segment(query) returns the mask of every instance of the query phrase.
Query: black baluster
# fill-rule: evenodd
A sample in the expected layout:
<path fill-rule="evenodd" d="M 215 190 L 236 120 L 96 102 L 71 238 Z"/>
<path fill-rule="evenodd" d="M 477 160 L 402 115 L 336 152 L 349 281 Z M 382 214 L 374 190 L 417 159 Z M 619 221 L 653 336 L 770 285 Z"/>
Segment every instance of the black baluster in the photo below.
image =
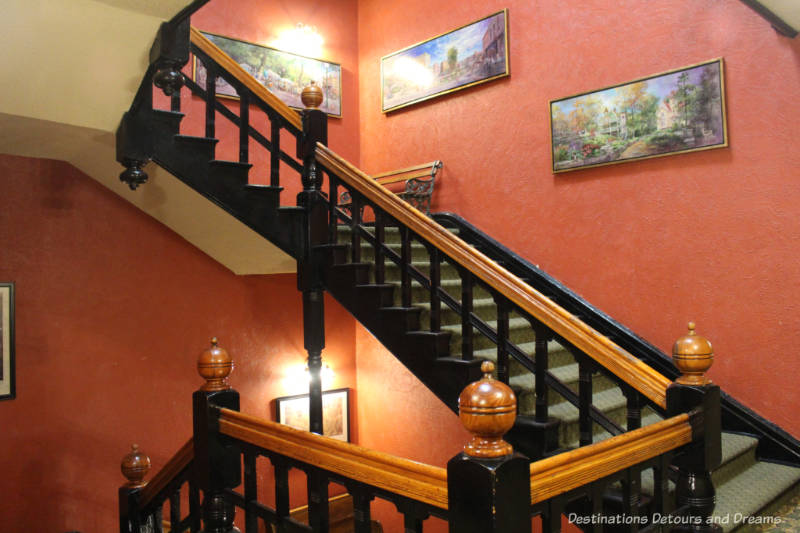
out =
<path fill-rule="evenodd" d="M 670 514 L 674 509 L 672 502 L 672 498 L 669 497 L 669 472 L 670 454 L 662 454 L 656 459 L 656 464 L 653 468 L 654 483 L 653 500 L 652 508 L 653 514 L 658 513 L 662 515 Z"/>
<path fill-rule="evenodd" d="M 535 330 L 535 393 L 536 397 L 535 414 L 536 421 L 543 424 L 547 423 L 549 418 L 548 409 L 548 387 L 546 381 L 546 376 L 549 367 L 548 336 L 544 329 L 540 328 Z"/>
<path fill-rule="evenodd" d="M 637 390 L 627 387 L 624 390 L 627 402 L 627 430 L 630 431 L 641 428 L 641 397 Z"/>
<path fill-rule="evenodd" d="M 542 533 L 561 533 L 561 518 L 564 508 L 564 503 L 561 498 L 557 496 L 549 500 L 546 512 L 542 513 Z"/>
<path fill-rule="evenodd" d="M 250 124 L 249 113 L 250 109 L 249 100 L 249 93 L 243 92 L 240 96 L 240 115 L 239 138 L 239 163 L 249 163 L 249 134 Z"/>
<path fill-rule="evenodd" d="M 641 488 L 641 472 L 638 466 L 634 466 L 627 469 L 622 480 L 622 516 L 632 518 L 624 520 L 631 523 L 623 526 L 624 530 L 634 532 L 639 529 L 634 518 L 639 515 Z"/>
<path fill-rule="evenodd" d="M 277 113 L 271 112 L 268 115 L 270 121 L 271 131 L 270 141 L 271 145 L 270 158 L 270 185 L 274 187 L 280 186 L 280 180 L 279 176 L 280 170 L 280 140 L 281 120 Z"/>
<path fill-rule="evenodd" d="M 440 286 L 441 272 L 440 254 L 438 248 L 430 244 L 428 248 L 430 268 L 429 272 L 430 276 L 430 330 L 433 332 L 439 332 L 441 329 L 441 301 L 439 293 Z"/>
<path fill-rule="evenodd" d="M 258 516 L 251 508 L 251 504 L 258 502 L 258 498 L 256 464 L 256 455 L 253 451 L 248 450 L 244 452 L 244 459 L 243 463 L 244 471 L 244 497 L 246 505 L 245 508 L 245 533 L 258 533 Z"/>
<path fill-rule="evenodd" d="M 508 384 L 509 376 L 508 344 L 509 336 L 509 315 L 508 300 L 496 293 L 494 296 L 497 308 L 497 371 L 498 379 L 504 383 Z"/>
<path fill-rule="evenodd" d="M 371 511 L 370 504 L 373 498 L 371 494 L 364 489 L 349 488 L 349 491 L 353 499 L 354 525 L 354 533 L 371 533 L 372 529 L 371 522 Z"/>
<path fill-rule="evenodd" d="M 589 364 L 585 359 L 585 356 L 581 356 L 579 360 L 579 418 L 580 446 L 585 446 L 591 444 L 593 440 L 592 421 L 591 417 L 592 395 L 592 369 Z"/>
<path fill-rule="evenodd" d="M 153 531 L 156 533 L 163 533 L 163 511 L 162 507 L 158 507 L 149 518 L 152 522 L 152 527 L 151 531 Z"/>
<path fill-rule="evenodd" d="M 601 516 L 603 513 L 603 507 L 605 490 L 605 486 L 602 483 L 594 482 L 589 490 L 591 497 L 591 502 L 592 516 Z M 602 522 L 595 523 L 595 520 L 591 520 L 587 526 L 584 526 L 584 533 L 602 533 L 604 528 Z"/>
<path fill-rule="evenodd" d="M 180 488 L 174 491 L 169 497 L 170 525 L 170 529 L 173 530 L 180 523 L 181 519 L 181 511 Z"/>
<path fill-rule="evenodd" d="M 275 507 L 276 513 L 280 520 L 288 519 L 290 515 L 289 476 L 289 467 L 283 459 L 275 458 L 270 458 L 274 468 L 275 492 Z M 280 521 L 278 522 L 278 531 L 284 531 Z"/>
<path fill-rule="evenodd" d="M 375 210 L 375 236 L 376 240 L 375 253 L 375 284 L 383 284 L 385 281 L 385 254 L 383 249 L 383 245 L 385 242 L 385 217 L 382 211 L 378 210 Z"/>
<path fill-rule="evenodd" d="M 206 91 L 205 126 L 205 137 L 210 138 L 215 138 L 215 118 L 216 88 L 216 69 L 210 65 L 206 67 Z M 212 146 L 212 155 L 214 150 Z"/>
<path fill-rule="evenodd" d="M 462 347 L 461 354 L 463 360 L 473 360 L 473 327 L 471 322 L 473 309 L 473 296 L 474 278 L 471 272 L 463 267 L 459 269 L 461 280 L 461 315 L 462 337 Z"/>
<path fill-rule="evenodd" d="M 327 533 L 330 525 L 328 491 L 328 481 L 324 474 L 315 469 L 307 473 L 308 504 L 309 524 L 314 532 Z"/>
<path fill-rule="evenodd" d="M 402 225 L 399 227 L 401 240 L 401 293 L 402 307 L 411 307 L 411 281 L 410 277 L 411 251 L 410 231 L 407 226 Z"/>
<path fill-rule="evenodd" d="M 404 533 L 423 533 L 423 520 L 413 512 L 405 512 L 404 515 Z"/>
<path fill-rule="evenodd" d="M 362 208 L 361 210 L 362 202 L 361 196 L 354 191 L 352 192 L 351 207 L 351 259 L 353 263 L 357 263 L 361 261 L 361 236 L 360 231 Z"/>
<path fill-rule="evenodd" d="M 189 482 L 189 500 L 190 522 L 190 529 L 191 533 L 199 533 L 201 530 L 201 516 L 200 493 L 199 487 L 192 481 Z"/>

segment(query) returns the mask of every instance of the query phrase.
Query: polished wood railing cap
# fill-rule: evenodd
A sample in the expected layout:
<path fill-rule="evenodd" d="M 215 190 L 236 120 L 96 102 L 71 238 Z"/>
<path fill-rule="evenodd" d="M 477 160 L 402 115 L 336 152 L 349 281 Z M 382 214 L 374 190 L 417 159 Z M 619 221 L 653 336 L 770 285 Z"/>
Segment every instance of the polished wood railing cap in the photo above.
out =
<path fill-rule="evenodd" d="M 309 109 L 318 109 L 322 103 L 324 98 L 324 94 L 321 88 L 312 80 L 309 86 L 306 86 L 301 93 L 301 100 L 304 106 Z"/>
<path fill-rule="evenodd" d="M 502 457 L 513 453 L 513 447 L 503 440 L 503 436 L 513 426 L 516 416 L 516 398 L 514 392 L 505 384 L 492 378 L 495 366 L 491 361 L 484 361 L 480 367 L 484 375 L 482 379 L 466 386 L 459 397 L 459 416 L 463 425 L 474 437 L 464 446 L 464 452 L 469 456 L 481 458 L 491 458 Z"/>
<path fill-rule="evenodd" d="M 705 374 L 713 363 L 713 349 L 711 344 L 706 338 L 695 334 L 695 322 L 688 322 L 688 334 L 679 338 L 673 346 L 673 361 L 682 374 L 675 382 L 687 385 L 704 385 L 710 383 Z"/>
<path fill-rule="evenodd" d="M 208 391 L 219 391 L 231 389 L 226 380 L 233 370 L 233 363 L 232 359 L 226 350 L 218 346 L 218 339 L 215 337 L 211 339 L 211 347 L 201 353 L 198 359 L 197 365 L 198 373 L 207 381 L 199 390 Z"/>
<path fill-rule="evenodd" d="M 139 488 L 144 487 L 147 483 L 144 479 L 150 469 L 151 465 L 150 458 L 145 454 L 140 451 L 137 444 L 133 444 L 131 452 L 124 456 L 121 462 L 121 469 L 122 473 L 128 480 L 127 487 L 132 488 Z"/>

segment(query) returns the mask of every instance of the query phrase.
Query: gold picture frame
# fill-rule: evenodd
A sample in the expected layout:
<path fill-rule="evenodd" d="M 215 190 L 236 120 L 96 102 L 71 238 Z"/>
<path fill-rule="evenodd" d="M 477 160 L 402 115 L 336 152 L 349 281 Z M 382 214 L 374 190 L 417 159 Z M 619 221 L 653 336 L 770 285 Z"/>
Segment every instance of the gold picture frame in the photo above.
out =
<path fill-rule="evenodd" d="M 716 59 L 648 76 L 632 81 L 549 101 L 552 172 L 557 173 L 698 151 L 728 147 L 728 139 L 723 58 Z"/>
<path fill-rule="evenodd" d="M 508 8 L 497 12 L 432 38 L 396 51 L 381 58 L 381 95 L 382 111 L 386 113 L 510 75 L 510 68 L 508 44 Z"/>

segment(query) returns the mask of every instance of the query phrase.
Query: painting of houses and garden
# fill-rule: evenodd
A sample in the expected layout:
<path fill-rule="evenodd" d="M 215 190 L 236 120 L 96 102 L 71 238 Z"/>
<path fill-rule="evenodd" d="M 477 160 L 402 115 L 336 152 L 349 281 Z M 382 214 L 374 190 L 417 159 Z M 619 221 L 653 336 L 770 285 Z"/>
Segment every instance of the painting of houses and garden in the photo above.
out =
<path fill-rule="evenodd" d="M 507 24 L 507 12 L 504 10 L 440 36 L 383 57 L 381 63 L 382 110 L 385 112 L 508 75 Z"/>
<path fill-rule="evenodd" d="M 553 171 L 558 172 L 593 166 L 695 150 L 727 146 L 725 118 L 723 68 L 721 59 L 653 76 L 610 88 L 550 102 L 553 163 Z"/>
<path fill-rule="evenodd" d="M 300 99 L 301 90 L 313 81 L 323 90 L 324 98 L 320 109 L 330 115 L 341 116 L 341 66 L 338 64 L 310 58 L 228 37 L 202 32 L 209 40 L 230 56 L 246 71 L 290 107 L 300 109 L 304 108 Z M 223 79 L 218 78 L 216 88 L 217 95 L 235 98 L 239 96 L 235 89 Z M 201 63 L 195 57 L 194 80 L 204 88 L 206 72 Z"/>

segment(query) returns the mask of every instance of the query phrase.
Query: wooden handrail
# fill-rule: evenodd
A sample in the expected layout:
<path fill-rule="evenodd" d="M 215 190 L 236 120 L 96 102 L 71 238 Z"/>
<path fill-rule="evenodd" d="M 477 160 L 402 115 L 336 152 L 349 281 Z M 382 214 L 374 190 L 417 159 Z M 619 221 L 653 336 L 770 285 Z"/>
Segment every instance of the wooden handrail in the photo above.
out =
<path fill-rule="evenodd" d="M 647 460 L 691 442 L 692 438 L 692 430 L 688 414 L 682 414 L 640 429 L 619 435 L 598 443 L 580 448 L 530 464 L 531 480 L 531 505 L 535 504 Z"/>
<path fill-rule="evenodd" d="M 384 490 L 443 509 L 448 509 L 446 469 L 420 463 L 296 429 L 280 424 L 226 409 L 220 409 L 219 428 L 221 433 L 282 455 Z"/>
<path fill-rule="evenodd" d="M 166 464 L 147 484 L 141 491 L 139 503 L 141 509 L 145 507 L 177 476 L 190 464 L 194 457 L 193 440 L 190 438 Z"/>
<path fill-rule="evenodd" d="M 207 38 L 198 30 L 198 29 L 191 27 L 190 41 L 234 77 L 255 95 L 267 104 L 298 130 L 302 130 L 302 122 L 299 114 L 288 106 L 259 82 L 228 55 Z"/>
<path fill-rule="evenodd" d="M 372 176 L 374 179 L 378 179 L 384 177 L 393 175 L 402 174 L 418 170 L 425 169 L 430 169 L 438 161 L 430 161 L 432 162 L 417 165 L 397 170 L 389 171 L 377 174 Z M 430 175 L 430 171 L 421 174 L 424 175 Z"/>
<path fill-rule="evenodd" d="M 671 384 L 670 380 L 574 316 L 557 304 L 475 249 L 434 221 L 409 205 L 364 173 L 323 145 L 318 143 L 316 150 L 317 160 L 340 179 L 366 197 L 378 207 L 422 238 L 431 243 L 448 256 L 535 318 L 662 408 L 666 408 L 666 388 Z"/>

